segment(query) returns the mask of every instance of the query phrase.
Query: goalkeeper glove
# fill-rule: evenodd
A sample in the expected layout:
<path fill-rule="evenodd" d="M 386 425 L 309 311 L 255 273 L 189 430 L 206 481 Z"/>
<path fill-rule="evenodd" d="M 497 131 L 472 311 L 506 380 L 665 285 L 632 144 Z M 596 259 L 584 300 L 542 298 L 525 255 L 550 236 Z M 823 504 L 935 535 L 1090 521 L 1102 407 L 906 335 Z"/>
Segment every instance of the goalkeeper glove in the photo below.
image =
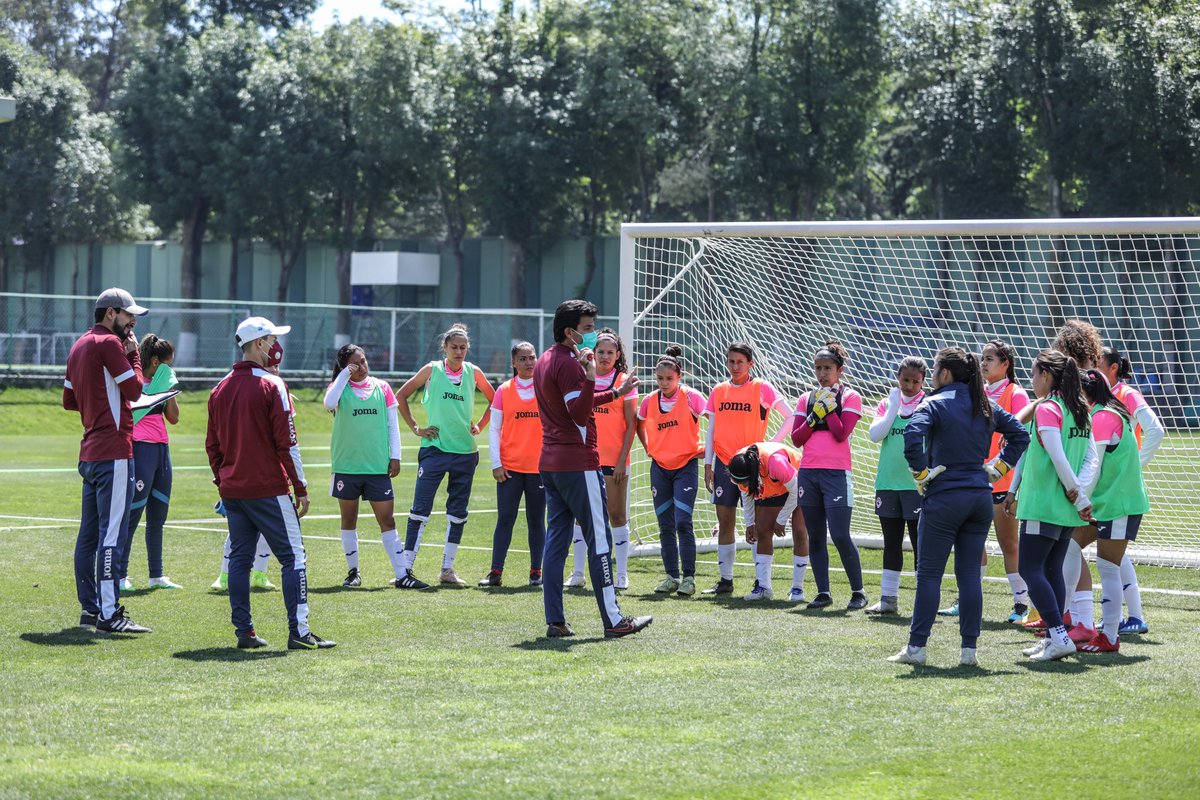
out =
<path fill-rule="evenodd" d="M 818 420 L 822 420 L 831 412 L 835 409 L 836 403 L 833 396 L 819 396 L 815 401 L 812 411 Z"/>
<path fill-rule="evenodd" d="M 996 457 L 993 461 L 985 462 L 984 467 L 990 483 L 995 483 L 1002 479 L 1011 469 L 1010 465 Z"/>
<path fill-rule="evenodd" d="M 934 467 L 912 472 L 919 495 L 924 496 L 929 485 L 938 475 L 945 471 L 945 466 L 940 465 Z"/>

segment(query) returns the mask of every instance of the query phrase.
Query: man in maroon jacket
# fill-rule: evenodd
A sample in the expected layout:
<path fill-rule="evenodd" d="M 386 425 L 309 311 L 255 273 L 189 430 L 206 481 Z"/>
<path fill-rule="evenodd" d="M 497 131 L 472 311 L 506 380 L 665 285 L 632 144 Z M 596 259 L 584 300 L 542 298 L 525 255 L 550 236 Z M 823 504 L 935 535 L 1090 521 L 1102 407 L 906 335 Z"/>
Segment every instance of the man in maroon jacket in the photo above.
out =
<path fill-rule="evenodd" d="M 151 630 L 130 620 L 119 602 L 119 542 L 128 523 L 134 487 L 131 402 L 141 398 L 143 381 L 137 342 L 133 334 L 137 317 L 149 313 L 124 289 L 112 288 L 99 295 L 95 305 L 95 326 L 76 341 L 68 356 L 62 403 L 65 409 L 79 412 L 84 427 L 78 469 L 83 481 L 81 520 L 74 556 L 77 592 L 82 609 L 80 626 L 109 632 L 146 633 Z"/>
<path fill-rule="evenodd" d="M 225 509 L 230 540 L 228 588 L 238 648 L 258 648 L 268 644 L 255 631 L 250 612 L 250 572 L 260 531 L 281 565 L 284 598 L 289 622 L 288 649 L 313 649 L 333 647 L 335 643 L 320 638 L 309 631 L 305 556 L 298 519 L 307 513 L 309 503 L 287 388 L 282 379 L 265 369 L 276 338 L 290 331 L 289 326 L 276 326 L 263 317 L 250 317 L 237 326 L 236 340 L 244 356 L 210 393 L 206 448 L 214 478 Z M 289 493 L 289 484 L 296 497 L 294 503 Z"/>

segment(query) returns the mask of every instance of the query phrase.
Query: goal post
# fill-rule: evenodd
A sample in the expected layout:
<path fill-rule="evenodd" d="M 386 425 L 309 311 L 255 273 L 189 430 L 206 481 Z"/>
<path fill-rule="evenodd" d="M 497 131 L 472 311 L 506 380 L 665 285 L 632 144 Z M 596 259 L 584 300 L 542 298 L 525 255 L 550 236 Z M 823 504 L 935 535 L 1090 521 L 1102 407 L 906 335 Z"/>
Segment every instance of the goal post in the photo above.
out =
<path fill-rule="evenodd" d="M 1196 469 L 1200 451 L 1200 217 L 889 222 L 820 222 L 625 224 L 621 230 L 620 331 L 645 394 L 654 389 L 654 364 L 670 343 L 684 347 L 685 382 L 706 393 L 725 378 L 725 348 L 732 341 L 747 341 L 756 351 L 755 373 L 769 381 L 792 402 L 813 385 L 812 354 L 828 338 L 839 338 L 850 352 L 844 379 L 864 397 L 864 418 L 853 433 L 854 536 L 864 545 L 881 541 L 872 498 L 878 448 L 866 435 L 877 403 L 893 387 L 895 363 L 905 355 L 920 355 L 930 362 L 938 348 L 955 344 L 977 353 L 989 339 L 1000 338 L 1015 346 L 1018 382 L 1029 390 L 1029 367 L 1065 319 L 1078 318 L 1095 324 L 1107 344 L 1117 348 L 1133 362 L 1134 381 L 1167 430 L 1165 441 L 1145 473 L 1152 505 L 1130 553 L 1142 563 L 1200 566 L 1200 481 Z M 657 526 L 649 488 L 647 456 L 636 446 L 630 491 L 631 525 L 643 554 L 657 553 Z M 714 511 L 702 486 L 694 517 L 699 547 L 713 550 Z M 772 414 L 770 433 L 784 421 Z"/>

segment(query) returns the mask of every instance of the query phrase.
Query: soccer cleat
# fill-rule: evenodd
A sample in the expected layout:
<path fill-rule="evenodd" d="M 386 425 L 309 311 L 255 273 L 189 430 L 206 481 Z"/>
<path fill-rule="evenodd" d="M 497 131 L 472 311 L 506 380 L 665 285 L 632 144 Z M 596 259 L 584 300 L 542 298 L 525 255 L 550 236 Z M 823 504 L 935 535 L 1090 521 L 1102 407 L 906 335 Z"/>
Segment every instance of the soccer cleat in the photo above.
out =
<path fill-rule="evenodd" d="M 1030 656 L 1038 655 L 1045 647 L 1048 639 L 1042 639 L 1035 644 L 1022 650 L 1023 655 Z"/>
<path fill-rule="evenodd" d="M 679 579 L 668 576 L 653 590 L 657 593 L 674 593 L 679 589 L 680 585 Z"/>
<path fill-rule="evenodd" d="M 798 605 L 805 602 L 805 596 L 802 588 L 792 587 L 787 598 L 787 602 Z"/>
<path fill-rule="evenodd" d="M 926 665 L 926 647 L 915 647 L 907 645 L 894 655 L 887 658 L 888 661 L 895 663 L 914 665 Z"/>
<path fill-rule="evenodd" d="M 866 614 L 877 615 L 895 614 L 898 613 L 898 597 L 882 596 L 879 602 L 866 609 Z"/>
<path fill-rule="evenodd" d="M 644 616 L 638 617 L 624 616 L 617 625 L 611 627 L 605 628 L 605 638 L 619 638 L 637 633 L 649 625 L 653 620 L 653 616 Z"/>
<path fill-rule="evenodd" d="M 1040 662 L 1058 660 L 1068 656 L 1076 654 L 1077 650 L 1076 644 L 1070 641 L 1065 645 L 1060 645 L 1054 642 L 1051 638 L 1047 638 L 1044 648 L 1039 652 L 1031 656 L 1031 660 Z"/>
<path fill-rule="evenodd" d="M 478 581 L 477 586 L 483 588 L 494 587 L 498 587 L 502 586 L 502 570 L 491 569 L 487 575 Z"/>
<path fill-rule="evenodd" d="M 627 574 L 618 574 L 613 587 L 617 590 L 628 590 L 629 586 L 629 579 Z"/>
<path fill-rule="evenodd" d="M 149 628 L 138 624 L 126 616 L 124 605 L 118 605 L 112 618 L 106 619 L 97 617 L 96 630 L 102 632 L 139 634 L 152 632 Z"/>
<path fill-rule="evenodd" d="M 228 572 L 222 572 L 216 580 L 210 585 L 210 589 L 221 591 L 227 591 L 228 587 Z"/>
<path fill-rule="evenodd" d="M 1022 625 L 1028 620 L 1029 614 L 1028 606 L 1024 604 L 1014 604 L 1013 609 L 1007 620 L 1008 623 L 1016 625 Z"/>
<path fill-rule="evenodd" d="M 978 664 L 976 648 L 962 647 L 960 653 L 960 666 L 978 666 Z"/>
<path fill-rule="evenodd" d="M 816 609 L 828 607 L 833 603 L 831 593 L 825 592 L 819 592 L 815 598 L 806 605 L 806 609 Z"/>
<path fill-rule="evenodd" d="M 237 649 L 253 649 L 267 647 L 268 643 L 263 639 L 259 637 L 253 628 L 237 635 Z"/>
<path fill-rule="evenodd" d="M 744 601 L 769 601 L 773 599 L 773 593 L 771 588 L 763 586 L 756 580 L 751 592 L 744 596 Z"/>
<path fill-rule="evenodd" d="M 351 568 L 342 584 L 343 588 L 357 588 L 362 586 L 362 577 L 358 568 Z"/>
<path fill-rule="evenodd" d="M 1120 644 L 1119 635 L 1116 642 L 1110 641 L 1107 636 L 1102 630 L 1098 630 L 1095 637 L 1089 641 L 1078 646 L 1078 650 L 1082 652 L 1096 653 L 1119 652 Z"/>
<path fill-rule="evenodd" d="M 1090 641 L 1096 636 L 1096 629 L 1092 628 L 1088 628 L 1082 625 L 1075 625 L 1068 630 L 1068 635 L 1072 642 L 1077 644 L 1082 644 Z"/>
<path fill-rule="evenodd" d="M 868 602 L 867 596 L 862 592 L 854 592 L 849 602 L 846 607 L 847 610 L 859 610 L 865 608 Z"/>
<path fill-rule="evenodd" d="M 529 585 L 534 586 L 542 586 L 543 584 L 542 569 L 531 569 L 529 575 Z"/>
<path fill-rule="evenodd" d="M 182 586 L 171 581 L 169 577 L 163 576 L 154 578 L 150 578 L 148 582 L 148 588 L 151 589 L 161 588 L 170 589 L 182 589 Z"/>
<path fill-rule="evenodd" d="M 960 613 L 957 600 L 954 604 L 946 608 L 937 610 L 937 614 L 941 616 L 958 617 Z"/>
<path fill-rule="evenodd" d="M 679 583 L 677 594 L 684 596 L 693 596 L 696 592 L 695 578 L 691 576 L 685 576 Z"/>
<path fill-rule="evenodd" d="M 568 623 L 561 623 L 548 624 L 546 636 L 550 638 L 564 638 L 576 635 L 574 631 Z"/>
<path fill-rule="evenodd" d="M 439 582 L 443 584 L 455 586 L 466 586 L 467 582 L 458 576 L 455 572 L 452 567 L 448 568 L 443 568 L 439 576 Z"/>
<path fill-rule="evenodd" d="M 266 572 L 261 570 L 254 570 L 251 572 L 250 585 L 252 589 L 271 590 L 275 590 L 276 586 L 270 582 Z"/>
<path fill-rule="evenodd" d="M 706 589 L 701 593 L 706 594 L 717 595 L 724 594 L 732 594 L 734 590 L 734 585 L 732 579 L 719 578 L 717 582 L 712 586 Z"/>
<path fill-rule="evenodd" d="M 586 580 L 583 574 L 578 572 L 573 572 L 563 584 L 564 588 L 582 588 L 586 587 Z"/>
<path fill-rule="evenodd" d="M 131 580 L 127 578 L 122 578 L 119 583 L 119 588 L 121 592 L 129 592 L 134 591 L 134 586 Z"/>
<path fill-rule="evenodd" d="M 1063 624 L 1069 628 L 1074 624 L 1072 618 L 1071 613 L 1068 609 L 1062 613 Z"/>
<path fill-rule="evenodd" d="M 79 628 L 90 628 L 94 629 L 96 626 L 98 618 L 97 614 L 87 612 L 83 612 L 80 617 L 79 624 Z"/>
<path fill-rule="evenodd" d="M 1148 634 L 1148 624 L 1141 619 L 1136 617 L 1130 617 L 1121 622 L 1119 626 L 1119 635 L 1133 635 Z"/>
<path fill-rule="evenodd" d="M 411 569 L 406 571 L 405 575 L 401 578 L 395 581 L 393 585 L 398 589 L 424 590 L 431 589 L 430 585 L 415 577 Z"/>
<path fill-rule="evenodd" d="M 1027 621 L 1021 626 L 1026 630 L 1032 632 L 1044 632 L 1046 628 L 1045 620 L 1038 616 L 1038 618 Z"/>
<path fill-rule="evenodd" d="M 332 648 L 336 646 L 335 642 L 323 639 L 310 632 L 303 636 L 299 636 L 294 633 L 289 633 L 288 650 L 311 650 Z"/>

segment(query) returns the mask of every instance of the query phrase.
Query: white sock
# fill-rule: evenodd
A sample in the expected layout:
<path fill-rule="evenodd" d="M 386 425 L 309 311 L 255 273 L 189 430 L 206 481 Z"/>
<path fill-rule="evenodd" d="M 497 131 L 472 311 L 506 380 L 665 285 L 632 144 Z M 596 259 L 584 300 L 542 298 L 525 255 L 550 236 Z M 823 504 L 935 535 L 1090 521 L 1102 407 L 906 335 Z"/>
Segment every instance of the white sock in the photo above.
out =
<path fill-rule="evenodd" d="M 1071 606 L 1073 596 L 1077 589 L 1082 567 L 1082 551 L 1078 544 L 1072 539 L 1068 545 L 1068 551 L 1063 562 L 1063 573 L 1065 589 L 1065 606 L 1061 611 L 1068 611 Z M 1072 623 L 1078 622 L 1072 613 Z"/>
<path fill-rule="evenodd" d="M 271 551 L 264 535 L 260 533 L 257 545 L 256 556 L 252 566 L 253 571 L 265 572 L 271 555 Z"/>
<path fill-rule="evenodd" d="M 227 534 L 223 549 L 223 555 L 220 572 L 223 574 L 228 574 L 229 570 L 229 561 L 231 550 L 231 539 Z"/>
<path fill-rule="evenodd" d="M 755 554 L 755 565 L 756 579 L 761 587 L 767 589 L 771 589 L 771 578 L 773 559 L 773 554 Z"/>
<path fill-rule="evenodd" d="M 1144 621 L 1139 584 L 1135 569 L 1130 557 L 1126 553 L 1120 564 L 1125 604 L 1128 609 L 1128 615 Z"/>
<path fill-rule="evenodd" d="M 805 577 L 809 561 L 809 556 L 797 556 L 793 555 L 793 589 L 803 592 Z"/>
<path fill-rule="evenodd" d="M 352 529 L 348 530 L 342 529 L 340 532 L 341 541 L 348 569 L 357 569 L 359 565 L 359 547 L 357 531 Z"/>
<path fill-rule="evenodd" d="M 415 561 L 427 523 L 421 521 L 414 545 L 412 550 L 405 550 L 403 554 L 404 560 L 403 566 L 405 571 L 412 571 Z"/>
<path fill-rule="evenodd" d="M 1119 625 L 1121 620 L 1122 594 L 1121 567 L 1117 564 L 1098 557 L 1097 565 L 1101 578 L 1102 585 L 1101 592 L 1102 629 L 1110 642 L 1116 642 L 1119 634 Z"/>
<path fill-rule="evenodd" d="M 736 543 L 718 544 L 719 574 L 721 579 L 726 580 L 733 580 L 733 569 L 736 558 Z"/>
<path fill-rule="evenodd" d="M 880 593 L 882 597 L 897 597 L 899 588 L 901 575 L 900 571 L 885 568 L 882 572 Z"/>
<path fill-rule="evenodd" d="M 448 570 L 453 568 L 454 561 L 459 544 L 447 542 L 444 547 L 444 551 L 442 565 L 442 570 Z"/>
<path fill-rule="evenodd" d="M 628 524 L 612 528 L 614 543 L 614 552 L 616 563 L 616 571 L 617 575 L 623 575 L 627 574 L 627 570 L 629 551 L 630 530 Z"/>
<path fill-rule="evenodd" d="M 1071 601 L 1072 613 L 1072 623 L 1081 624 L 1090 629 L 1094 629 L 1094 598 L 1092 589 L 1076 591 Z"/>
<path fill-rule="evenodd" d="M 1070 643 L 1070 639 L 1066 629 L 1065 625 L 1061 625 L 1054 628 L 1050 629 L 1049 634 L 1053 642 L 1057 645 L 1062 646 L 1066 646 Z"/>
<path fill-rule="evenodd" d="M 580 526 L 576 525 L 573 528 L 573 574 L 582 576 L 588 573 L 587 549 L 585 540 Z"/>
<path fill-rule="evenodd" d="M 1007 576 L 1013 595 L 1013 600 L 1014 604 L 1029 605 L 1028 590 L 1026 582 L 1021 577 L 1019 573 L 1008 573 Z"/>
<path fill-rule="evenodd" d="M 381 532 L 381 539 L 388 558 L 397 579 L 400 579 L 404 574 L 404 568 L 403 547 L 396 529 Z"/>

